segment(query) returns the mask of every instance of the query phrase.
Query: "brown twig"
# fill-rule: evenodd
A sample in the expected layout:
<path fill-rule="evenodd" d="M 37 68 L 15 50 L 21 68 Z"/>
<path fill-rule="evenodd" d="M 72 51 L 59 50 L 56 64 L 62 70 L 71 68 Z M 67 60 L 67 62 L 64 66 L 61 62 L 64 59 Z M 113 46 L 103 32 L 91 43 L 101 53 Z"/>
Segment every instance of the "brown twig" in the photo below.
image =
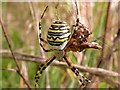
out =
<path fill-rule="evenodd" d="M 104 53 L 105 49 L 106 37 L 108 25 L 109 24 L 108 21 L 109 23 L 109 18 L 110 6 L 111 2 L 108 2 L 107 11 L 106 16 L 105 27 L 103 37 L 103 42 L 102 46 L 101 55 L 97 66 L 98 68 L 102 66 L 100 65 L 103 65 L 103 61 L 104 55 L 105 51 Z"/>
<path fill-rule="evenodd" d="M 6 70 L 14 72 L 17 72 L 17 70 L 12 68 L 0 68 L 0 70 Z"/>
<path fill-rule="evenodd" d="M 81 19 L 79 7 L 79 4 L 77 0 L 75 0 L 76 12 L 78 20 L 79 19 Z"/>
<path fill-rule="evenodd" d="M 120 77 L 120 74 L 116 73 L 118 72 L 109 71 L 104 69 L 98 68 L 94 68 L 86 67 L 78 65 L 75 65 L 75 67 L 79 69 L 79 70 L 84 72 L 88 72 L 92 74 L 97 76 L 104 77 L 106 82 L 114 86 L 116 83 L 115 81 L 115 83 L 112 81 L 113 82 L 114 84 L 112 84 L 108 81 L 111 81 L 110 79 L 110 77 L 116 77 L 116 79 L 119 75 Z M 45 59 L 43 58 L 41 58 L 34 56 L 31 57 L 31 54 L 29 58 L 29 56 L 25 57 L 24 57 L 22 53 L 22 56 L 20 52 L 18 57 L 16 54 L 17 61 L 18 60 L 30 61 L 40 63 L 44 63 Z M 60 66 L 61 68 L 61 66 L 66 67 L 68 67 L 66 63 L 57 61 L 55 61 L 50 65 L 56 66 Z M 0 53 L 4 54 L 3 55 L 3 58 L 12 58 L 14 57 L 8 56 L 6 57 L 6 53 L 9 54 L 11 53 L 9 52 L 5 52 L 7 53 L 1 52 Z M 117 82 L 117 86 L 118 85 L 120 85 L 120 82 Z M 5 50 L 0 50 L 3 51 Z"/>
<path fill-rule="evenodd" d="M 34 25 L 32 26 L 34 26 L 34 30 L 37 30 L 38 32 L 38 27 L 39 27 L 37 22 L 37 18 L 34 7 L 33 6 L 33 2 L 32 4 L 31 0 L 27 0 L 30 2 L 28 2 L 30 10 L 32 17 Z"/>
<path fill-rule="evenodd" d="M 118 30 L 117 34 L 118 40 L 117 38 L 118 44 L 118 68 L 120 68 L 120 17 L 119 19 L 120 15 L 120 0 L 118 3 L 118 9 L 117 7 L 118 11 Z M 120 77 L 119 75 L 118 80 L 120 83 Z M 120 74 L 120 69 L 118 69 L 118 73 Z M 120 84 L 118 87 L 119 89 L 120 90 Z"/>
<path fill-rule="evenodd" d="M 117 34 L 118 40 L 117 38 L 118 44 L 118 68 L 120 68 L 120 28 L 118 25 L 118 33 Z M 119 12 L 118 11 L 119 15 L 117 16 L 120 16 L 120 0 L 119 2 L 119 7 L 118 5 L 119 10 L 118 8 Z M 119 26 L 120 25 L 120 17 L 118 23 L 118 24 Z M 119 75 L 118 80 L 120 83 L 120 77 Z M 118 73 L 120 74 L 120 69 L 118 69 Z M 120 84 L 118 87 L 119 89 L 120 90 Z"/>
<path fill-rule="evenodd" d="M 31 90 L 31 88 L 29 84 L 26 79 L 25 79 L 21 73 L 20 67 L 18 62 L 15 57 L 10 43 L 8 39 L 8 36 L 6 30 L 2 21 L 2 19 L 0 19 L 0 23 L 2 27 L 3 32 L 6 40 L 8 44 L 8 46 L 10 50 L 14 61 L 16 65 L 18 70 L 17 71 L 18 73 L 24 81 L 28 88 Z"/>
<path fill-rule="evenodd" d="M 111 77 L 115 77 L 119 76 L 118 73 L 110 71 L 100 68 L 94 68 L 86 67 L 78 65 L 74 65 L 82 71 L 86 72 L 90 72 L 91 74 L 100 75 L 105 76 L 103 75 Z M 16 54 L 16 58 L 19 60 L 22 60 L 27 61 L 39 63 L 42 63 L 46 60 L 43 58 L 41 58 L 37 56 L 32 56 L 31 58 L 31 55 L 27 55 L 27 58 L 24 54 L 23 56 L 24 52 L 22 55 L 22 52 L 17 52 L 17 55 L 19 53 L 18 57 Z M 0 52 L 3 56 L 3 58 L 11 58 L 13 57 L 9 56 L 10 52 L 9 51 L 7 52 L 8 51 L 4 52 L 4 50 L 1 50 Z M 62 62 L 55 61 L 50 65 L 61 66 L 65 66 L 68 65 Z M 8 54 L 7 56 L 5 55 Z"/>

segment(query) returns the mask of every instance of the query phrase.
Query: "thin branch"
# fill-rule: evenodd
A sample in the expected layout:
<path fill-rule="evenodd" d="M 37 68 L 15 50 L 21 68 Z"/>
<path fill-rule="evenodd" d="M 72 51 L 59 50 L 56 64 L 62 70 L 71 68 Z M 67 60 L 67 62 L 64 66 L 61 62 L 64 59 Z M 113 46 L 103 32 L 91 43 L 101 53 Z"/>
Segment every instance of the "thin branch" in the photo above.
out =
<path fill-rule="evenodd" d="M 6 70 L 14 72 L 17 72 L 17 70 L 13 68 L 0 68 L 0 70 Z"/>
<path fill-rule="evenodd" d="M 110 77 L 116 77 L 116 79 L 119 75 L 120 76 L 120 74 L 119 74 L 116 72 L 110 71 L 100 68 L 94 68 L 86 67 L 78 65 L 75 65 L 75 67 L 79 69 L 79 70 L 84 72 L 88 72 L 92 74 L 97 76 L 104 77 L 106 82 L 110 84 L 112 83 L 108 82 L 112 80 L 110 80 Z M 29 58 L 29 56 L 25 57 L 24 58 L 22 53 L 22 56 L 20 52 L 18 57 L 16 54 L 17 61 L 18 60 L 31 61 L 31 62 L 44 63 L 45 59 L 43 58 L 41 58 L 34 56 L 31 57 L 31 54 Z M 68 68 L 67 64 L 63 62 L 55 61 L 50 65 L 64 67 L 67 67 Z M 7 52 L 9 53 L 5 52 L 7 53 L 1 52 L 0 53 L 4 54 L 3 55 L 3 58 L 13 58 L 10 56 L 6 56 L 6 53 L 9 54 L 11 53 Z M 117 82 L 117 84 L 118 85 L 120 85 L 120 82 Z M 115 83 L 112 81 L 114 83 L 114 84 L 111 85 L 115 85 L 116 83 Z M 3 51 L 5 50 L 0 50 Z"/>
<path fill-rule="evenodd" d="M 118 3 L 118 34 L 117 32 L 118 40 L 117 38 L 118 44 L 118 68 L 120 68 L 120 17 L 119 19 L 120 15 L 120 0 Z M 118 73 L 120 74 L 120 69 L 118 69 Z M 118 77 L 118 81 L 120 82 L 120 77 Z M 120 90 L 120 84 L 118 88 Z"/>
<path fill-rule="evenodd" d="M 75 0 L 75 4 L 76 8 L 77 20 L 78 18 L 80 22 L 81 18 L 79 7 L 79 4 L 77 0 Z"/>
<path fill-rule="evenodd" d="M 34 26 L 34 30 L 37 30 L 38 27 L 36 14 L 35 13 L 35 9 L 33 7 L 33 2 L 32 4 L 31 0 L 28 0 L 28 2 L 30 10 L 32 17 L 34 25 L 32 26 Z"/>
<path fill-rule="evenodd" d="M 94 68 L 86 67 L 78 65 L 75 65 L 77 68 L 84 72 L 89 72 L 89 73 L 97 75 L 104 76 L 104 75 L 110 77 L 116 77 L 120 76 L 118 73 L 111 71 L 106 70 L 101 68 Z M 21 60 L 33 62 L 40 63 L 44 63 L 45 59 L 43 58 L 41 58 L 37 56 L 28 55 L 28 53 L 26 58 L 26 54 L 24 55 L 25 54 L 21 52 L 17 52 L 17 54 L 15 53 L 16 54 L 16 58 L 19 60 Z M 13 58 L 9 55 L 10 53 L 8 49 L 8 53 L 6 49 L 4 53 L 4 50 L 0 50 L 1 55 L 2 53 L 2 58 Z M 50 65 L 61 66 L 67 66 L 67 64 L 63 62 L 55 61 Z M 20 55 L 17 55 L 18 54 Z"/>
<path fill-rule="evenodd" d="M 109 23 L 109 15 L 111 2 L 108 2 L 107 10 L 106 17 L 105 25 L 103 37 L 103 42 L 102 47 L 101 54 L 97 67 L 102 67 L 100 66 L 104 64 L 102 64 L 103 62 L 104 55 L 105 51 L 104 53 L 105 49 L 106 37 L 106 36 Z"/>
<path fill-rule="evenodd" d="M 15 62 L 18 69 L 18 71 L 20 71 L 20 67 L 18 62 L 15 58 L 11 45 L 8 39 L 8 36 L 5 28 L 1 19 L 0 20 L 0 21 L 4 35 L 6 40 L 8 44 L 8 46 L 12 55 L 13 58 Z"/>
<path fill-rule="evenodd" d="M 24 57 L 29 58 L 33 58 L 41 60 L 44 60 L 44 58 L 41 58 L 41 57 L 28 54 L 27 53 L 14 51 L 14 55 L 16 56 L 19 55 L 24 58 Z M 10 54 L 11 53 L 10 50 L 0 50 L 0 53 L 3 54 Z"/>
<path fill-rule="evenodd" d="M 29 84 L 26 79 L 25 79 L 21 73 L 20 67 L 19 64 L 14 55 L 10 42 L 9 42 L 6 30 L 2 21 L 2 19 L 0 19 L 0 21 L 4 35 L 6 40 L 8 44 L 8 46 L 11 52 L 12 56 L 13 59 L 16 65 L 18 70 L 17 71 L 18 73 L 24 81 L 29 89 L 31 90 L 31 88 Z"/>

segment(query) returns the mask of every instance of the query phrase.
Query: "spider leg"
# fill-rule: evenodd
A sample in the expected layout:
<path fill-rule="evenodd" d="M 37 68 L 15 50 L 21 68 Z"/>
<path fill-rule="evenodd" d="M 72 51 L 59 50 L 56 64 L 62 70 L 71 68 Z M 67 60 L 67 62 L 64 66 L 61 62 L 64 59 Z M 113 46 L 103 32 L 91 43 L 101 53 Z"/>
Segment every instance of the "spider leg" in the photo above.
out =
<path fill-rule="evenodd" d="M 41 35 L 41 21 L 45 13 L 48 8 L 48 7 L 47 5 L 43 12 L 41 16 L 41 18 L 39 24 L 39 28 L 38 33 L 39 43 L 41 41 L 47 44 L 47 41 L 42 38 Z"/>
<path fill-rule="evenodd" d="M 64 58 L 70 68 L 73 72 L 74 74 L 75 72 L 75 74 L 79 80 L 81 84 L 81 87 L 85 87 L 87 84 L 91 82 L 91 81 L 87 79 L 87 78 L 83 76 L 84 75 L 79 72 L 79 71 L 74 65 L 69 58 L 65 55 L 63 58 Z"/>
<path fill-rule="evenodd" d="M 38 33 L 39 41 L 41 41 L 47 44 L 48 42 L 42 38 L 41 33 L 41 20 L 39 23 L 39 29 Z"/>
<path fill-rule="evenodd" d="M 38 70 L 35 77 L 35 88 L 39 87 L 38 86 L 38 81 L 42 73 L 47 67 L 48 66 L 50 65 L 52 61 L 57 57 L 55 56 L 51 56 L 53 57 L 48 58 L 45 62 L 38 67 Z"/>
<path fill-rule="evenodd" d="M 48 44 L 48 42 L 42 38 L 41 33 L 41 20 L 39 23 L 39 29 L 38 33 L 39 43 L 42 48 L 45 52 L 49 52 L 54 50 L 55 49 L 46 50 L 43 46 L 41 42 L 46 43 L 44 44 Z"/>
<path fill-rule="evenodd" d="M 54 50 L 55 49 L 46 50 L 40 42 L 40 45 L 45 52 L 50 52 Z"/>

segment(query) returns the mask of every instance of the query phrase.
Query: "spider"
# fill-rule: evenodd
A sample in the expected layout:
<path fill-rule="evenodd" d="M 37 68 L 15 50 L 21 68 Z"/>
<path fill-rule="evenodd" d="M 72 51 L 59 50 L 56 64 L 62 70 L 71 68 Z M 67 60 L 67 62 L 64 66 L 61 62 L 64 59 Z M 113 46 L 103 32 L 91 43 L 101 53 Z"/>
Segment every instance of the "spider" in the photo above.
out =
<path fill-rule="evenodd" d="M 87 42 L 87 40 L 89 36 L 91 33 L 88 28 L 86 28 L 81 22 L 80 24 L 79 16 L 79 14 L 76 21 L 76 23 L 77 24 L 73 25 L 74 30 L 73 28 L 73 33 L 71 33 L 70 29 L 72 29 L 68 26 L 67 22 L 61 20 L 57 20 L 53 21 L 53 22 L 48 31 L 47 37 L 47 41 L 42 38 L 41 33 L 41 21 L 39 23 L 39 30 L 38 34 L 39 40 L 40 45 L 45 52 L 48 52 L 55 51 L 55 54 L 57 55 L 54 55 L 47 59 L 43 64 L 39 65 L 38 70 L 35 77 L 35 86 L 37 89 L 38 85 L 38 81 L 42 73 L 47 67 L 48 66 L 52 63 L 53 60 L 58 59 L 56 60 L 60 60 L 64 59 L 68 65 L 70 69 L 71 69 L 78 79 L 80 83 L 80 85 L 84 87 L 89 83 L 91 82 L 91 81 L 82 75 L 74 65 L 71 60 L 70 60 L 68 56 L 67 58 L 66 52 L 71 51 L 75 52 L 79 51 L 80 52 L 87 48 L 90 48 L 101 49 L 101 46 L 96 43 L 92 42 L 92 43 Z M 41 42 L 45 43 L 50 45 L 50 49 L 48 50 L 44 48 Z M 48 7 L 49 6 L 47 6 L 41 16 L 41 20 L 42 20 L 43 17 Z"/>

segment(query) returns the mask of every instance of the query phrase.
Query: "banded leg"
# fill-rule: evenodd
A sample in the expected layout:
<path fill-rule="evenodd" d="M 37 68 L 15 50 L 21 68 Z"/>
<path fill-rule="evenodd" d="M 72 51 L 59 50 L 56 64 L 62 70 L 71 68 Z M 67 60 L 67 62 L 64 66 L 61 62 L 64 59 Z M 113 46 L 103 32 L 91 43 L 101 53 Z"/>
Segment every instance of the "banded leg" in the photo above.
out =
<path fill-rule="evenodd" d="M 48 42 L 44 40 L 41 36 L 41 21 L 48 7 L 48 5 L 44 10 L 41 16 L 41 19 L 39 23 L 39 28 L 38 33 L 39 43 L 41 41 L 45 43 L 46 43 Z"/>
<path fill-rule="evenodd" d="M 74 67 L 74 65 L 71 61 L 70 59 L 69 61 L 69 59 L 66 55 L 62 58 L 64 58 L 70 68 L 75 74 L 79 80 L 81 84 L 81 87 L 85 87 L 88 83 L 92 82 L 91 81 L 87 79 L 87 78 L 83 76 L 84 75 L 80 73 L 77 68 Z"/>
<path fill-rule="evenodd" d="M 48 7 L 48 5 L 43 12 L 41 16 L 41 19 L 39 23 L 39 24 L 38 37 L 40 45 L 45 52 L 49 52 L 53 50 L 46 50 L 43 46 L 41 42 L 41 41 L 46 44 L 48 44 L 48 42 L 42 38 L 41 31 L 41 21 Z"/>
<path fill-rule="evenodd" d="M 53 50 L 46 50 L 43 46 L 41 42 L 41 41 L 46 44 L 48 44 L 48 42 L 42 38 L 41 33 L 41 20 L 39 23 L 39 29 L 38 33 L 39 43 L 42 48 L 45 52 L 49 52 Z"/>
<path fill-rule="evenodd" d="M 38 88 L 38 81 L 42 73 L 47 67 L 48 66 L 50 65 L 52 61 L 57 57 L 55 56 L 51 56 L 53 57 L 48 58 L 45 62 L 38 67 L 38 70 L 35 77 L 35 88 Z"/>
<path fill-rule="evenodd" d="M 39 28 L 38 35 L 39 41 L 41 41 L 47 44 L 47 41 L 42 38 L 41 33 L 41 20 L 39 23 Z"/>
<path fill-rule="evenodd" d="M 40 45 L 45 52 L 50 52 L 55 50 L 53 49 L 46 50 L 40 42 Z"/>

